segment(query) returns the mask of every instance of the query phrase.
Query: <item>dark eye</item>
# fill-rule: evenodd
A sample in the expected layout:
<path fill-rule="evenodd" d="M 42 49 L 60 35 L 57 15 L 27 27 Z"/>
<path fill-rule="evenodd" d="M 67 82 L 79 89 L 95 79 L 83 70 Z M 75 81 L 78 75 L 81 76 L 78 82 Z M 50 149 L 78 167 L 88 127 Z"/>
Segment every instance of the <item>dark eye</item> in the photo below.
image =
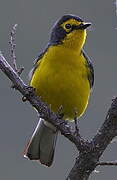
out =
<path fill-rule="evenodd" d="M 72 25 L 71 27 L 71 24 L 66 24 L 65 27 L 67 29 L 71 29 Z"/>

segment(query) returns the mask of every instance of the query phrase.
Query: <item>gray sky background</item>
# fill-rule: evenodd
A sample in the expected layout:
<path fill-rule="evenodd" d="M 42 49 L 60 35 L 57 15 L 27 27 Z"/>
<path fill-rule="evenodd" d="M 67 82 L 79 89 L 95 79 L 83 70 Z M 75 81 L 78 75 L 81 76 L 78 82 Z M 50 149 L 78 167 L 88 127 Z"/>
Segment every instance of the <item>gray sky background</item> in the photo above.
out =
<path fill-rule="evenodd" d="M 0 0 L 0 48 L 5 56 L 10 61 L 9 45 L 8 44 L 10 31 L 15 22 L 19 25 L 17 29 L 17 48 L 16 52 L 17 56 L 17 64 L 25 67 L 25 71 L 22 76 L 25 82 L 28 82 L 27 75 L 32 66 L 34 60 L 37 56 L 40 50 L 44 48 L 48 40 L 49 32 L 51 27 L 56 20 L 64 14 L 69 13 L 75 14 L 81 16 L 87 21 L 92 22 L 92 31 L 89 30 L 85 49 L 88 54 L 92 59 L 95 69 L 95 84 L 87 111 L 81 119 L 79 123 L 81 133 L 85 138 L 90 139 L 95 134 L 97 130 L 103 122 L 107 111 L 110 105 L 112 97 L 117 95 L 117 85 L 116 81 L 117 77 L 117 19 L 116 14 L 115 1 L 109 1 L 105 0 L 101 1 L 93 0 L 36 0 Z M 0 179 L 3 180 L 47 180 L 62 180 L 66 177 L 73 165 L 77 154 L 74 145 L 62 136 L 59 136 L 57 144 L 54 162 L 52 168 L 47 168 L 36 162 L 29 161 L 22 156 L 24 148 L 37 123 L 37 117 L 36 113 L 30 105 L 21 101 L 21 95 L 17 92 L 10 89 L 11 83 L 1 71 L 0 74 Z M 98 173 L 92 173 L 90 180 L 117 180 L 117 167 L 97 167 Z M 103 160 L 115 160 L 117 157 L 117 142 L 113 142 L 106 150 L 102 157 Z"/>

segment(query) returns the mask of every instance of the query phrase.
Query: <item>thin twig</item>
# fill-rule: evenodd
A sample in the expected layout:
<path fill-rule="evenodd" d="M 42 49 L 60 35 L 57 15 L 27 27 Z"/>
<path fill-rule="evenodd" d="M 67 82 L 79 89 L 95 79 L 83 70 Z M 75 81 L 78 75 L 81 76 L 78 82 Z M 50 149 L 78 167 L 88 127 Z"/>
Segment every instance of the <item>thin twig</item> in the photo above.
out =
<path fill-rule="evenodd" d="M 11 56 L 14 70 L 17 72 L 18 70 L 16 62 L 16 57 L 15 52 L 16 46 L 15 41 L 16 29 L 18 25 L 16 24 L 15 24 L 12 29 L 10 35 L 10 42 L 9 43 L 11 47 Z"/>
<path fill-rule="evenodd" d="M 97 163 L 97 167 L 98 165 L 101 166 L 117 166 L 117 159 L 116 161 L 112 161 L 100 162 Z"/>
<path fill-rule="evenodd" d="M 21 75 L 24 70 L 24 67 L 20 67 L 22 68 L 19 68 L 17 72 L 19 76 Z"/>
<path fill-rule="evenodd" d="M 11 57 L 13 65 L 13 68 L 18 74 L 20 76 L 24 69 L 24 67 L 22 67 L 18 69 L 16 61 L 16 52 L 15 54 L 16 48 L 15 38 L 16 36 L 16 30 L 18 25 L 16 24 L 15 24 L 12 29 L 10 35 L 10 41 L 9 41 L 11 52 Z M 15 88 L 14 85 L 11 87 Z"/>

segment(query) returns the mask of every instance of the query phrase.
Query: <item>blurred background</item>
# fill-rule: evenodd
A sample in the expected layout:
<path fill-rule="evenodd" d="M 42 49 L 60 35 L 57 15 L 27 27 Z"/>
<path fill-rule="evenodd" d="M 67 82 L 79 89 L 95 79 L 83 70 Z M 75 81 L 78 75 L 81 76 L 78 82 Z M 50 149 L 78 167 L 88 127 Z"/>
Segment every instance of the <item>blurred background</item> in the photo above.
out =
<path fill-rule="evenodd" d="M 71 13 L 82 17 L 85 21 L 92 22 L 92 27 L 88 34 L 87 41 L 84 48 L 89 56 L 90 56 L 93 62 L 95 70 L 95 85 L 92 93 L 87 111 L 80 120 L 79 125 L 82 136 L 90 140 L 95 134 L 103 122 L 105 118 L 107 111 L 110 106 L 112 98 L 117 95 L 117 85 L 116 81 L 117 73 L 117 22 L 115 1 L 109 1 L 105 0 L 101 1 L 93 0 L 85 1 L 87 0 L 73 0 L 75 1 L 67 0 L 24 0 L 0 0 L 0 49 L 9 62 L 12 63 L 10 58 L 9 39 L 12 26 L 16 23 L 18 24 L 16 41 L 17 45 L 16 49 L 17 63 L 20 66 L 24 66 L 25 70 L 22 75 L 23 81 L 28 82 L 28 73 L 32 67 L 33 61 L 44 47 L 48 41 L 50 29 L 55 21 L 63 15 L 67 13 Z M 20 93 L 14 90 L 10 89 L 11 83 L 1 71 L 0 74 L 0 180 L 19 180 L 23 179 L 28 180 L 34 180 L 38 179 L 47 180 L 61 180 L 66 178 L 74 163 L 77 153 L 74 145 L 63 136 L 59 135 L 56 150 L 54 162 L 52 167 L 48 168 L 36 162 L 27 160 L 23 156 L 23 151 L 27 142 L 31 135 L 37 123 L 37 114 L 28 102 L 23 103 L 21 99 L 22 97 Z M 98 173 L 93 172 L 89 180 L 104 180 L 117 179 L 117 167 L 97 167 L 96 169 Z M 117 157 L 117 142 L 115 141 L 108 146 L 101 159 L 104 160 L 115 160 Z"/>

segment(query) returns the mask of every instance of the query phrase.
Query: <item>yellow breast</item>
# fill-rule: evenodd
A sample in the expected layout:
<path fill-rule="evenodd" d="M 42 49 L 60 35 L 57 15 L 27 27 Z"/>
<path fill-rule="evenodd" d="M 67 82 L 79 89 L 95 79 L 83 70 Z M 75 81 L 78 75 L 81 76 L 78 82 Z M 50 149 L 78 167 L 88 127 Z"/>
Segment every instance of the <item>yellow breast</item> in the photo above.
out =
<path fill-rule="evenodd" d="M 87 76 L 88 71 L 87 69 L 85 60 L 82 54 L 78 54 L 76 51 L 72 51 L 72 52 L 68 49 L 60 45 L 56 45 L 58 46 L 51 46 L 48 50 L 48 51 L 43 57 L 39 65 L 36 69 L 32 77 L 30 84 L 32 86 L 36 89 L 36 94 L 41 97 L 43 101 L 49 104 L 51 104 L 52 110 L 56 112 L 61 105 L 63 106 L 63 112 L 65 116 L 65 118 L 69 119 L 73 119 L 75 111 L 79 112 L 78 113 L 78 116 L 81 116 L 84 112 L 87 106 L 90 93 L 90 87 L 89 82 Z"/>

